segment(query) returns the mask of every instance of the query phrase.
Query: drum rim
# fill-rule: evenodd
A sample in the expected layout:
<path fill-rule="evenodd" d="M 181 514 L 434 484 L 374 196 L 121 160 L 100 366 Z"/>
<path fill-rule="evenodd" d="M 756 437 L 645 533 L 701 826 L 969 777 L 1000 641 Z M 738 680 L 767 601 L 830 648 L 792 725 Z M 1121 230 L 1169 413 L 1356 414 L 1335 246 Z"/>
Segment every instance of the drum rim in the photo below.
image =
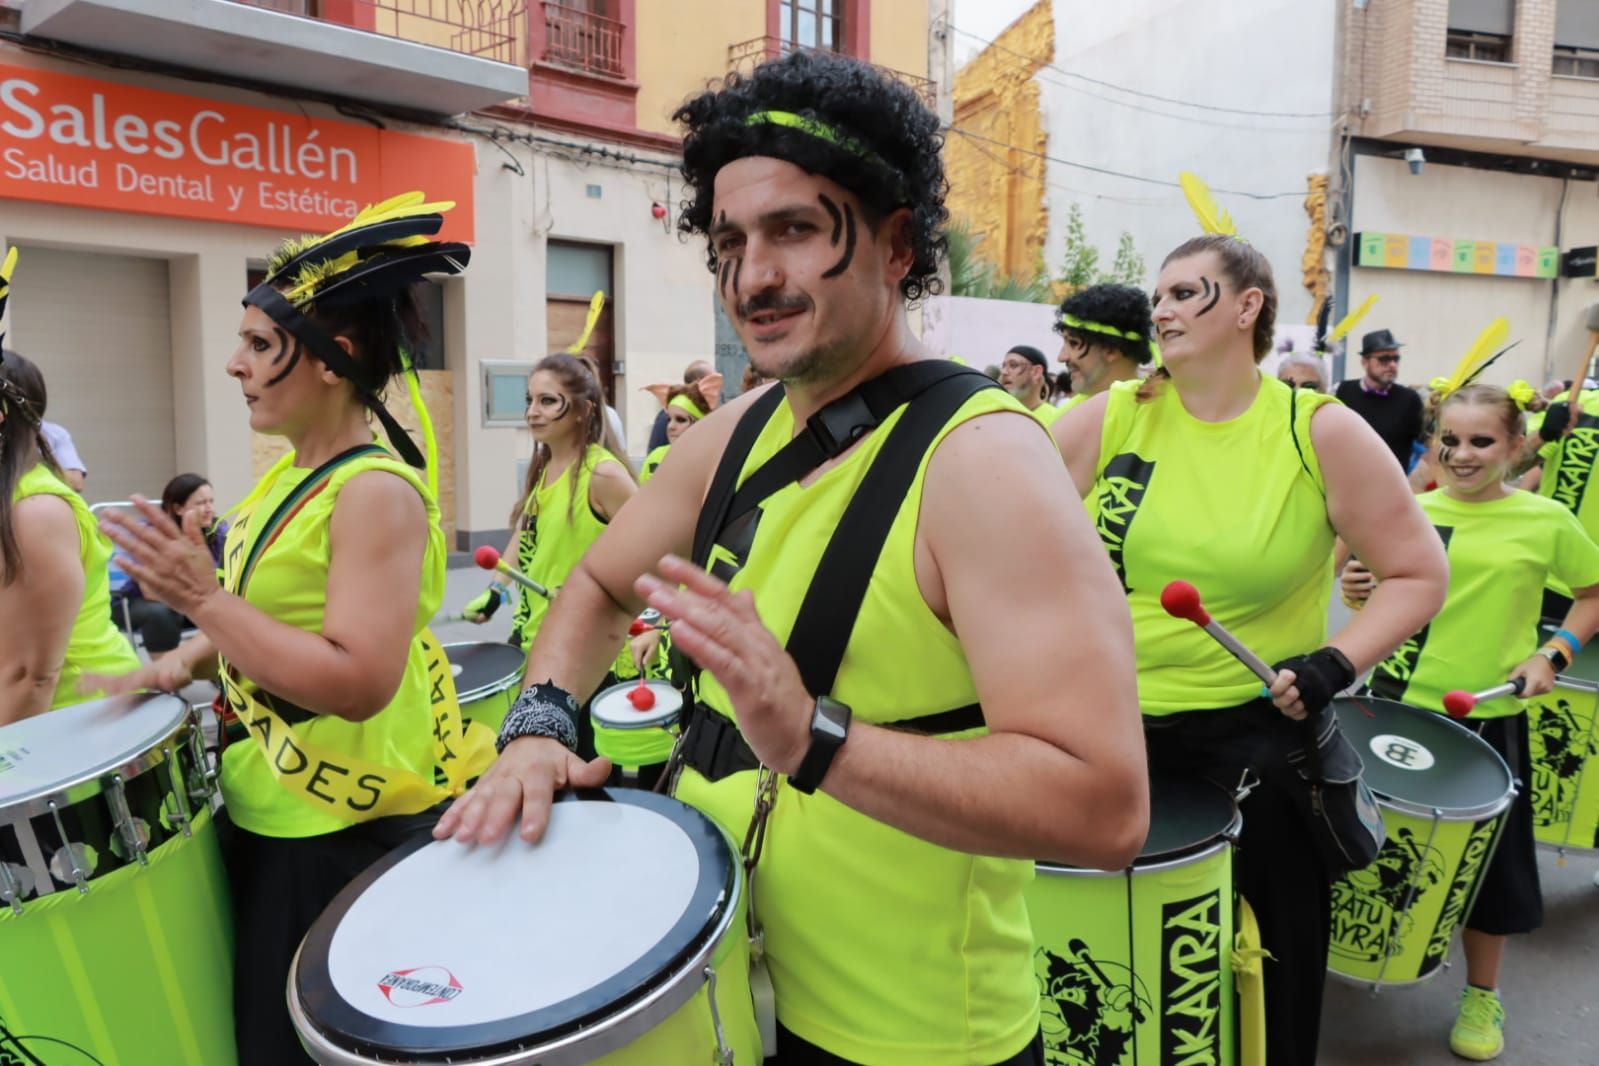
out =
<path fill-rule="evenodd" d="M 349 1005 L 334 987 L 326 960 L 339 921 L 362 894 L 387 871 L 433 841 L 424 835 L 396 849 L 366 869 L 326 907 L 297 949 L 287 982 L 291 1012 L 303 1039 L 314 1035 L 322 1051 L 337 1062 L 351 1064 L 390 1061 L 395 1056 L 449 1057 L 453 1062 L 523 1062 L 518 1056 L 537 1054 L 542 1066 L 582 1062 L 637 1038 L 693 998 L 700 985 L 693 980 L 719 948 L 742 902 L 741 871 L 731 839 L 710 817 L 680 801 L 637 789 L 604 788 L 563 794 L 555 802 L 620 802 L 649 809 L 677 823 L 703 857 L 706 850 L 724 857 L 728 875 L 720 882 L 698 884 L 683 915 L 665 937 L 698 921 L 699 930 L 686 945 L 671 952 L 648 952 L 598 987 L 539 1010 L 509 1018 L 452 1027 L 418 1027 L 378 1021 Z M 352 1036 L 350 1020 L 355 1019 L 375 1035 Z M 326 1001 L 315 1016 L 307 1003 L 315 998 Z M 307 953 L 316 970 L 302 980 Z M 636 970 L 652 974 L 644 979 L 629 978 Z M 553 1014 L 561 1017 L 555 1022 L 541 1020 Z M 569 1048 L 575 1057 L 560 1054 Z"/>
<path fill-rule="evenodd" d="M 1337 705 L 1374 701 L 1403 708 L 1408 712 L 1422 716 L 1462 735 L 1492 758 L 1503 775 L 1506 786 L 1505 791 L 1492 800 L 1467 807 L 1440 807 L 1392 796 L 1378 788 L 1368 778 L 1366 783 L 1380 803 L 1400 812 L 1417 817 L 1442 821 L 1476 821 L 1501 814 L 1509 807 L 1520 790 L 1518 780 L 1498 751 L 1475 733 L 1443 713 L 1376 696 L 1339 696 L 1332 702 L 1336 712 Z M 1366 753 L 1351 739 L 1364 765 Z"/>
<path fill-rule="evenodd" d="M 596 724 L 608 730 L 621 731 L 630 731 L 652 729 L 665 729 L 680 721 L 686 704 L 681 693 L 670 682 L 663 679 L 646 679 L 646 686 L 652 688 L 661 687 L 671 690 L 678 698 L 681 704 L 673 715 L 646 722 L 636 722 L 628 723 L 604 720 L 596 712 L 596 703 L 604 696 L 613 691 L 634 688 L 637 684 L 636 680 L 617 683 L 597 692 L 591 700 L 589 710 L 590 716 Z"/>
<path fill-rule="evenodd" d="M 78 803 L 105 792 L 112 778 L 130 781 L 166 763 L 174 739 L 199 726 L 193 708 L 175 694 L 143 690 L 138 692 L 77 705 L 82 706 L 116 701 L 120 702 L 169 700 L 179 712 L 175 719 L 149 738 L 140 749 L 130 749 L 92 764 L 90 769 L 74 773 L 54 784 L 37 788 L 0 801 L 0 825 L 14 824 L 51 813 L 52 805 L 59 807 Z M 57 714 L 72 711 L 72 706 L 48 713 Z"/>
<path fill-rule="evenodd" d="M 1053 876 L 1107 878 L 1153 874 L 1200 863 L 1209 859 L 1219 852 L 1233 848 L 1242 825 L 1242 813 L 1235 810 L 1233 819 L 1221 833 L 1197 845 L 1152 856 L 1155 861 L 1142 864 L 1137 862 L 1120 870 L 1106 870 L 1078 867 L 1042 861 L 1035 862 L 1035 871 L 1047 871 Z"/>
<path fill-rule="evenodd" d="M 517 669 L 508 675 L 467 690 L 457 690 L 457 702 L 463 705 L 487 697 L 499 694 L 517 685 L 523 673 L 523 669 Z M 440 645 L 448 660 L 448 650 L 452 648 L 489 646 L 494 647 L 502 647 L 518 652 L 521 662 L 525 665 L 526 656 L 512 645 L 489 641 L 460 641 Z"/>

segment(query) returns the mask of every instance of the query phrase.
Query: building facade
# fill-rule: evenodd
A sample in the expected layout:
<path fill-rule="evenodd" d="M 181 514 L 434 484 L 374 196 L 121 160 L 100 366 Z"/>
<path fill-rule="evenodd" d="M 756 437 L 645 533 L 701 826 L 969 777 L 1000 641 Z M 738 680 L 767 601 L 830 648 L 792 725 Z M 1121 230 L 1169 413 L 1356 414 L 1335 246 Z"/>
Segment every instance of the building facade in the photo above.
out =
<path fill-rule="evenodd" d="M 282 445 L 250 434 L 236 384 L 225 374 L 249 277 L 284 236 L 337 227 L 363 205 L 415 187 L 457 202 L 444 235 L 473 244 L 471 268 L 426 293 L 432 340 L 419 365 L 443 451 L 441 505 L 456 548 L 500 543 L 532 444 L 520 421 L 525 374 L 534 361 L 577 340 L 596 290 L 608 299 L 588 345 L 627 428 L 629 451 L 640 457 L 658 406 L 641 387 L 680 379 L 684 365 L 717 350 L 717 313 L 703 245 L 677 236 L 678 140 L 670 115 L 683 98 L 726 74 L 794 48 L 835 48 L 891 68 L 930 94 L 928 0 L 565 0 L 490 0 L 464 5 L 446 0 L 0 0 L 0 242 L 22 248 L 7 343 L 41 362 L 51 389 L 50 416 L 71 429 L 88 466 L 91 501 L 154 493 L 176 472 L 196 469 L 213 479 L 221 501 L 240 499 Z M 402 393 L 390 402 L 403 422 L 411 417 Z"/>

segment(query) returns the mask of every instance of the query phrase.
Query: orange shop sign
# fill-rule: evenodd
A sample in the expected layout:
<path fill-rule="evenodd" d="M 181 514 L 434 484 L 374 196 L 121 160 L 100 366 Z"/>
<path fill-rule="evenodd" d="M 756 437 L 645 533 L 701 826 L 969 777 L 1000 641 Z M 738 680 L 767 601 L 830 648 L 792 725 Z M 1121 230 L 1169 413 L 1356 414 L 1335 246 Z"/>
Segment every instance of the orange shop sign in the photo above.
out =
<path fill-rule="evenodd" d="M 446 234 L 453 239 L 472 241 L 475 152 L 469 143 L 182 95 L 52 72 L 0 64 L 0 197 L 176 217 L 224 221 L 293 230 L 322 231 L 343 224 L 363 206 L 413 188 L 459 204 L 447 217 Z"/>

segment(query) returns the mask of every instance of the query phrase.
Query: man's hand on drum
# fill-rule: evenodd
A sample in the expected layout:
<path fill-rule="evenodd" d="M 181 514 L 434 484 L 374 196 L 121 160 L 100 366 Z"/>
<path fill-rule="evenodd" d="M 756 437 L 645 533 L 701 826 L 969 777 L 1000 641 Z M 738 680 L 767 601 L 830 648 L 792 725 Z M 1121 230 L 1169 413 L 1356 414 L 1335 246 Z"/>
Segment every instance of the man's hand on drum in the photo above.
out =
<path fill-rule="evenodd" d="M 132 499 L 140 518 L 135 518 L 118 511 L 109 511 L 101 520 L 101 528 L 118 548 L 123 570 L 137 581 L 146 596 L 159 600 L 185 616 L 194 617 L 207 598 L 220 592 L 215 563 L 205 543 L 197 514 L 191 510 L 184 515 L 181 529 L 158 507 L 136 494 Z"/>
<path fill-rule="evenodd" d="M 684 559 L 669 554 L 658 563 L 659 576 L 644 574 L 634 584 L 635 591 L 672 622 L 673 643 L 711 674 L 728 693 L 740 730 L 763 765 L 785 774 L 796 771 L 809 746 L 811 713 L 814 703 L 792 658 L 761 621 L 750 591 L 732 592 L 725 583 Z"/>
<path fill-rule="evenodd" d="M 1510 682 L 1521 679 L 1525 682 L 1520 698 L 1529 698 L 1549 693 L 1554 687 L 1557 674 L 1552 662 L 1541 654 L 1536 653 L 1515 667 L 1509 677 Z"/>

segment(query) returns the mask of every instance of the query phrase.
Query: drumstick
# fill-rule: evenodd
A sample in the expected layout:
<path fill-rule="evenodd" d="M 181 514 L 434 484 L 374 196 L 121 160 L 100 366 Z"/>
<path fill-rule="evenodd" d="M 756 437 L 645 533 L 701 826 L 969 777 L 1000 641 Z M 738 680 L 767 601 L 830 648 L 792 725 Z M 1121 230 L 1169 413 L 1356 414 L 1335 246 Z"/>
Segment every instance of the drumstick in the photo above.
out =
<path fill-rule="evenodd" d="M 464 612 L 440 612 L 433 617 L 429 622 L 430 626 L 435 625 L 463 621 L 468 619 L 468 615 Z"/>
<path fill-rule="evenodd" d="M 479 567 L 488 570 L 496 570 L 504 574 L 523 587 L 547 599 L 554 599 L 549 589 L 521 573 L 504 560 L 496 549 L 489 545 L 482 545 L 474 552 L 474 560 Z"/>
<path fill-rule="evenodd" d="M 1525 678 L 1518 678 L 1510 682 L 1475 693 L 1458 690 L 1448 691 L 1443 698 L 1443 706 L 1451 718 L 1461 719 L 1467 717 L 1479 701 L 1490 699 L 1506 695 L 1521 695 L 1525 685 Z"/>
<path fill-rule="evenodd" d="M 1160 597 L 1161 606 L 1172 616 L 1190 621 L 1202 628 L 1269 687 L 1276 679 L 1276 672 L 1240 642 L 1205 610 L 1198 590 L 1190 583 L 1180 580 L 1169 583 L 1163 590 Z"/>

